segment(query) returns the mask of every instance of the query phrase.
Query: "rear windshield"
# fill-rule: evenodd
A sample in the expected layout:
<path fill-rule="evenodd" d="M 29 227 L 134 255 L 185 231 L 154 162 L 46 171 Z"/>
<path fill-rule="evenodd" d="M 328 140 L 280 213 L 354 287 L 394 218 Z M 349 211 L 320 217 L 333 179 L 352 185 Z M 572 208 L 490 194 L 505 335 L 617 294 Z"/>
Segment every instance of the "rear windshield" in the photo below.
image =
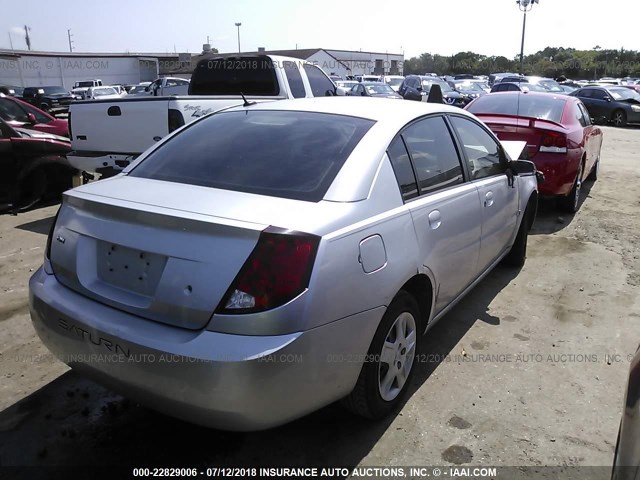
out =
<path fill-rule="evenodd" d="M 44 93 L 48 95 L 55 94 L 68 94 L 68 91 L 66 90 L 62 87 L 51 86 L 49 87 L 42 87 L 44 91 Z"/>
<path fill-rule="evenodd" d="M 553 121 L 560 124 L 566 101 L 567 100 L 550 95 L 504 94 L 503 93 L 486 95 L 477 99 L 468 106 L 467 110 L 475 114 L 489 114 L 493 113 L 542 119 Z"/>
<path fill-rule="evenodd" d="M 193 73 L 189 89 L 189 95 L 240 95 L 277 96 L 280 92 L 273 61 L 267 56 L 255 56 L 253 57 L 237 57 L 205 59 L 200 61 Z"/>
<path fill-rule="evenodd" d="M 217 113 L 191 125 L 152 153 L 131 172 L 131 176 L 293 199 L 317 202 L 321 200 L 351 152 L 375 122 L 362 118 L 311 112 L 250 110 Z"/>

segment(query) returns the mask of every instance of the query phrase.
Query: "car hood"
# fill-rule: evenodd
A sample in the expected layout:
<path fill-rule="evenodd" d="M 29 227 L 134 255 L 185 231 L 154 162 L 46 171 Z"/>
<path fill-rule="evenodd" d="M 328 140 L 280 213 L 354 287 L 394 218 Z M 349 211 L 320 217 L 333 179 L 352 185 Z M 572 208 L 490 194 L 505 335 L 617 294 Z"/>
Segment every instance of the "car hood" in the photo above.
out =
<path fill-rule="evenodd" d="M 14 129 L 24 137 L 34 138 L 39 139 L 49 139 L 68 143 L 70 142 L 69 138 L 53 134 L 25 128 L 18 127 Z"/>

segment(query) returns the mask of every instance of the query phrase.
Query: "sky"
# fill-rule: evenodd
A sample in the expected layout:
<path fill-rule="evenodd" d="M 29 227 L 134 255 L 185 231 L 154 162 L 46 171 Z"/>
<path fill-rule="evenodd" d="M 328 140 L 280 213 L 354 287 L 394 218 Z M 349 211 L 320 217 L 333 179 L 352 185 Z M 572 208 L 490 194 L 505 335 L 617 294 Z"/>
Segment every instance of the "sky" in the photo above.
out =
<path fill-rule="evenodd" d="M 10 38 L 15 49 L 26 49 L 23 26 L 29 25 L 33 50 L 69 52 L 67 29 L 71 29 L 74 52 L 141 52 L 150 53 L 181 52 L 200 53 L 208 35 L 211 45 L 221 52 L 236 52 L 238 47 L 236 22 L 240 22 L 240 41 L 242 51 L 255 51 L 259 46 L 270 50 L 304 48 L 318 48 L 403 53 L 409 58 L 425 52 L 449 56 L 460 51 L 471 51 L 486 55 L 500 55 L 512 58 L 519 54 L 523 16 L 515 0 L 424 0 L 412 2 L 365 0 L 358 1 L 296 0 L 110 0 L 83 2 L 64 0 L 0 0 L 0 48 L 10 48 Z M 640 50 L 640 37 L 634 23 L 640 16 L 640 3 L 633 0 L 611 0 L 597 3 L 593 0 L 540 0 L 527 16 L 525 54 L 534 53 L 548 46 L 582 49 L 590 49 L 597 45 L 603 48 Z"/>

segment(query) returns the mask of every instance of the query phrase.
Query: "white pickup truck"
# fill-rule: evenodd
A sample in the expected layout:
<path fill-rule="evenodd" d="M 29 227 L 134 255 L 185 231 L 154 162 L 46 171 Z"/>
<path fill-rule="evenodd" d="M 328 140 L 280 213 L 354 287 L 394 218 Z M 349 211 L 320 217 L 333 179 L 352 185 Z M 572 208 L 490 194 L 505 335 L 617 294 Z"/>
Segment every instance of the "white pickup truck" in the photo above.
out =
<path fill-rule="evenodd" d="M 310 63 L 295 58 L 266 55 L 215 57 L 201 60 L 194 70 L 189 88 L 189 96 L 155 96 L 79 102 L 70 106 L 69 120 L 73 151 L 67 155 L 69 163 L 81 171 L 106 177 L 117 174 L 139 155 L 171 132 L 204 115 L 247 102 L 259 102 L 337 94 L 335 85 L 320 68 Z"/>

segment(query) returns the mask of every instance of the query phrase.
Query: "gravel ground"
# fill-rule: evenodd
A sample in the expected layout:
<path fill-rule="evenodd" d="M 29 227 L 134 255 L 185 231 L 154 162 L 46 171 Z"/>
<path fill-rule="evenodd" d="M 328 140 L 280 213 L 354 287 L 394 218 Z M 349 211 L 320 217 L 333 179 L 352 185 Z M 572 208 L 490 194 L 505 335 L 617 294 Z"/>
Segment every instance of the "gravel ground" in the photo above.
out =
<path fill-rule="evenodd" d="M 581 209 L 575 216 L 559 214 L 549 202 L 543 203 L 530 238 L 527 264 L 518 272 L 499 266 L 427 335 L 411 393 L 399 414 L 374 424 L 351 416 L 335 404 L 288 425 L 264 432 L 239 434 L 204 429 L 154 413 L 76 375 L 50 355 L 32 329 L 27 306 L 27 280 L 41 262 L 47 233 L 56 206 L 42 208 L 17 216 L 0 215 L 0 459 L 0 465 L 145 465 L 149 466 L 338 465 L 444 465 L 611 466 L 629 362 L 640 341 L 638 290 L 640 283 L 640 130 L 602 127 L 605 133 L 599 181 L 585 185 Z"/>

